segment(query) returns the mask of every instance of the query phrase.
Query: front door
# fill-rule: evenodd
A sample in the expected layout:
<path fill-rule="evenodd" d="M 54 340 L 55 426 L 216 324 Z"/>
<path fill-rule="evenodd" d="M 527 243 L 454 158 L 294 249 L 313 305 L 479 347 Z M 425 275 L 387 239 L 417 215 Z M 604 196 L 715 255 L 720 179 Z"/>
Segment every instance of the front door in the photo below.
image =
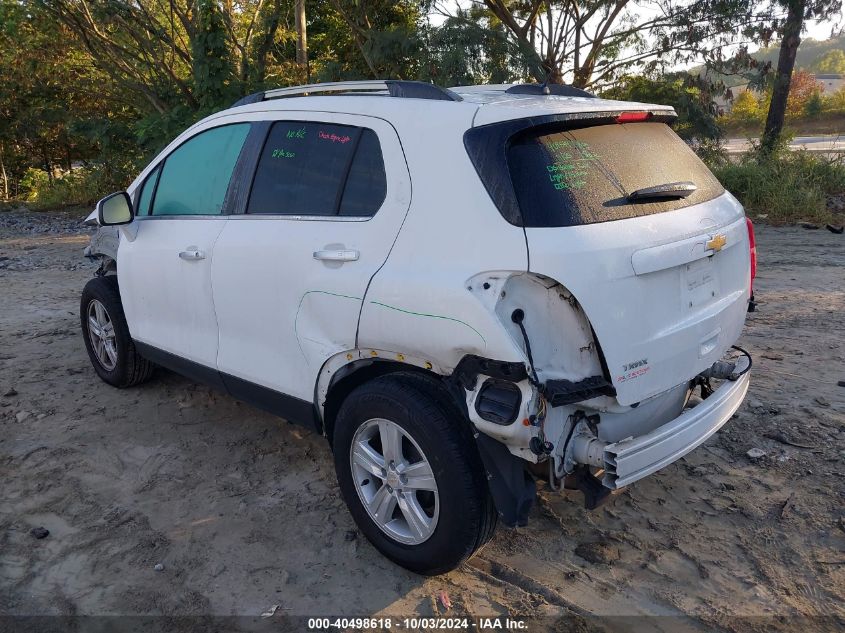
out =
<path fill-rule="evenodd" d="M 142 185 L 138 199 L 136 219 L 122 237 L 118 251 L 118 276 L 123 306 L 132 338 L 139 343 L 213 369 L 216 364 L 218 331 L 211 285 L 213 246 L 225 226 L 224 203 L 232 173 L 251 125 L 247 123 L 239 123 L 205 130 L 190 138 L 168 154 Z"/>
<path fill-rule="evenodd" d="M 231 391 L 238 396 L 238 385 L 255 385 L 291 396 L 301 412 L 313 402 L 315 382 L 323 363 L 334 354 L 355 348 L 361 304 L 371 278 L 386 260 L 410 204 L 410 177 L 396 131 L 382 119 L 336 114 L 278 112 L 260 155 L 251 192 L 241 214 L 231 215 L 214 248 L 214 295 L 220 332 L 218 367 Z"/>

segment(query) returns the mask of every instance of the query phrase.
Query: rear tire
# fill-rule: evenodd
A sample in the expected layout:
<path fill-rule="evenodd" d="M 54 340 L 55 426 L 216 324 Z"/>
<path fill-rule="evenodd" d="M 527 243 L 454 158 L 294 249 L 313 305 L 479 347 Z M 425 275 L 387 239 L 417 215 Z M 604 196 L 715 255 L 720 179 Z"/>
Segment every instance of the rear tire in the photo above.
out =
<path fill-rule="evenodd" d="M 487 484 L 484 470 L 466 420 L 443 398 L 438 386 L 421 376 L 394 374 L 378 378 L 357 388 L 343 402 L 336 421 L 333 447 L 337 475 L 342 493 L 352 515 L 361 530 L 380 552 L 399 565 L 420 574 L 433 575 L 448 572 L 463 563 L 488 541 L 494 532 L 497 516 Z"/>
<path fill-rule="evenodd" d="M 80 305 L 80 315 L 82 332 L 88 354 L 96 373 L 104 382 L 119 388 L 125 388 L 139 384 L 147 380 L 152 376 L 155 365 L 138 354 L 130 335 L 123 310 L 116 275 L 92 278 L 83 289 Z"/>

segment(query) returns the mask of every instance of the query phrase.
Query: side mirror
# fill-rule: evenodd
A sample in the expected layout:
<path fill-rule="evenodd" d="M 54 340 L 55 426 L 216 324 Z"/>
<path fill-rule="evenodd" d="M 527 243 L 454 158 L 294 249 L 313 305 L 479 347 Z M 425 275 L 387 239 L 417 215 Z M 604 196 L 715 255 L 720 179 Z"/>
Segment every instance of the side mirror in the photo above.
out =
<path fill-rule="evenodd" d="M 112 194 L 100 200 L 97 204 L 97 214 L 100 226 L 111 226 L 124 225 L 132 222 L 134 216 L 130 196 L 124 191 L 120 191 Z"/>

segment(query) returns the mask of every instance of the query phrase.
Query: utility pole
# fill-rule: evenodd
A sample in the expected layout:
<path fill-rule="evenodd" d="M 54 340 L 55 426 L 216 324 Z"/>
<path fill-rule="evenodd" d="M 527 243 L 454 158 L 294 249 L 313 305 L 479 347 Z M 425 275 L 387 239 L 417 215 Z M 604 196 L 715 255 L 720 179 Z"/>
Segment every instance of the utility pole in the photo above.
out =
<path fill-rule="evenodd" d="M 305 4 L 305 0 L 296 0 L 295 15 L 295 21 L 297 34 L 296 53 L 296 63 L 305 68 L 307 81 L 310 84 L 310 67 L 308 61 Z"/>

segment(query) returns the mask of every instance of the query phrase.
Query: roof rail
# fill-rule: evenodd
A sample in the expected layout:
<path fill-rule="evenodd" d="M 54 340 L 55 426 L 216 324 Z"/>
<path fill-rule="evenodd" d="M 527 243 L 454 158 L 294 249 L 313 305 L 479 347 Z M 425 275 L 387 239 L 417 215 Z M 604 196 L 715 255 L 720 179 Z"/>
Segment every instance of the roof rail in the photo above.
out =
<path fill-rule="evenodd" d="M 570 85 L 556 84 L 516 84 L 504 91 L 508 94 L 543 95 L 595 98 L 595 95 L 584 90 Z"/>
<path fill-rule="evenodd" d="M 315 95 L 347 95 L 356 94 L 437 100 L 462 101 L 461 97 L 450 90 L 420 81 L 392 80 L 373 80 L 371 81 L 350 81 L 321 83 L 273 89 L 256 93 L 246 96 L 234 103 L 231 107 L 235 107 L 277 98 Z"/>

